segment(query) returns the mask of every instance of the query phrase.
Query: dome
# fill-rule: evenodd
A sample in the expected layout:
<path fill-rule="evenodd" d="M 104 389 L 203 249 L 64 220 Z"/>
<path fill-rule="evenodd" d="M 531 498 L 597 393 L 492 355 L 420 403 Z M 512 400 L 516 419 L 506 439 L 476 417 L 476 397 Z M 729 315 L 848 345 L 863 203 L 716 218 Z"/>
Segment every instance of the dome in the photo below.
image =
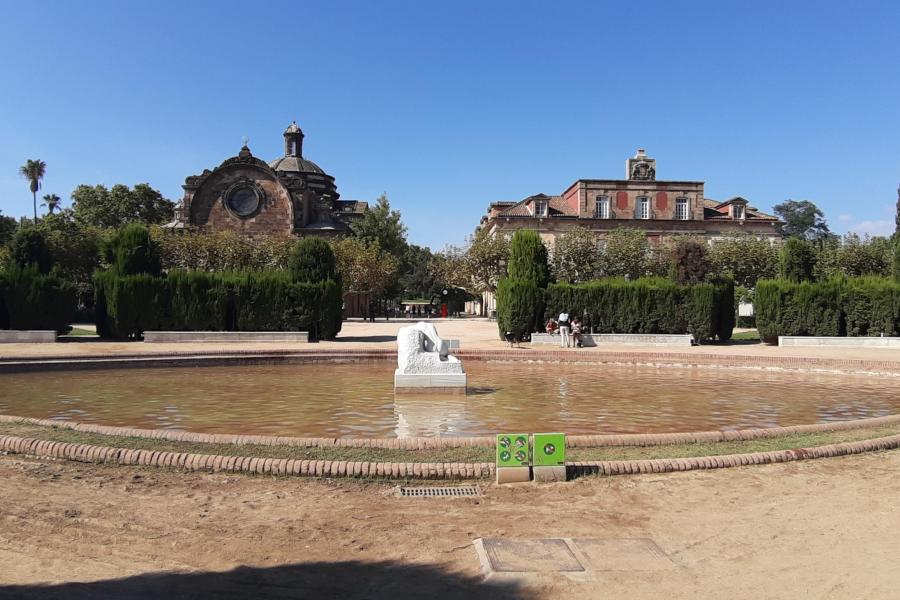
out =
<path fill-rule="evenodd" d="M 298 156 L 284 156 L 269 163 L 269 165 L 274 171 L 293 172 L 297 172 L 326 174 L 321 168 L 313 162 Z"/>

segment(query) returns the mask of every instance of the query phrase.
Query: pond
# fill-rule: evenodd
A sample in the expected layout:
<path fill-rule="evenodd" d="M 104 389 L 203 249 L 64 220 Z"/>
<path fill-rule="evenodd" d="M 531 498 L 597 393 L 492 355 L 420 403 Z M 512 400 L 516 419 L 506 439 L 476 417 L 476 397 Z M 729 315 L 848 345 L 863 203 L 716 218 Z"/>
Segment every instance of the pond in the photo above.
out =
<path fill-rule="evenodd" d="M 592 364 L 503 363 L 467 361 L 468 393 L 393 392 L 393 362 L 370 363 L 247 365 L 36 372 L 0 375 L 0 413 L 5 414 L 147 428 L 180 429 L 199 432 L 331 437 L 474 436 L 506 431 L 561 431 L 571 434 L 693 431 L 794 425 L 879 416 L 900 412 L 900 380 L 859 375 L 782 372 L 740 369 L 619 366 Z"/>

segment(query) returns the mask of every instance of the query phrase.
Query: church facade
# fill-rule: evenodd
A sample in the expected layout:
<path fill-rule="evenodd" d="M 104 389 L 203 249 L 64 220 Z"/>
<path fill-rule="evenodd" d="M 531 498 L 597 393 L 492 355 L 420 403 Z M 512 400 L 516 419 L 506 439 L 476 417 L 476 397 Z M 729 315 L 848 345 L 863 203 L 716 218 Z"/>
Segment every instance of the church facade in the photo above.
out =
<path fill-rule="evenodd" d="M 368 203 L 354 200 L 341 200 L 334 178 L 313 162 L 303 156 L 304 133 L 295 122 L 284 131 L 284 156 L 269 162 L 254 157 L 245 143 L 237 156 L 226 159 L 217 167 L 186 178 L 183 198 L 176 210 L 176 219 L 170 226 L 175 229 L 194 227 L 208 231 L 230 230 L 250 238 L 266 235 L 285 235 L 330 237 L 349 233 L 351 223 L 365 212 Z"/>
<path fill-rule="evenodd" d="M 651 242 L 658 243 L 666 238 L 678 235 L 693 235 L 705 238 L 709 242 L 743 233 L 767 239 L 774 243 L 780 243 L 781 237 L 776 228 L 779 218 L 767 214 L 750 205 L 748 200 L 738 196 L 722 201 L 705 198 L 703 181 L 656 180 L 656 160 L 647 156 L 642 148 L 635 156 L 626 160 L 626 179 L 579 179 L 559 195 L 537 194 L 516 202 L 492 202 L 478 227 L 485 228 L 492 234 L 511 235 L 516 229 L 534 229 L 551 249 L 558 237 L 578 225 L 591 230 L 601 243 L 611 230 L 623 226 L 644 230 Z"/>

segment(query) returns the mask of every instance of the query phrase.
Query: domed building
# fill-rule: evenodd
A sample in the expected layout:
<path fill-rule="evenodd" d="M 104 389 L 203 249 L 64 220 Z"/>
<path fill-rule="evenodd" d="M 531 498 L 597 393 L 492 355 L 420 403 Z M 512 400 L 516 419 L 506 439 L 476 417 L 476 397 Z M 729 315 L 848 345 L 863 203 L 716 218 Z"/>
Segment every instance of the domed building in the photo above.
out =
<path fill-rule="evenodd" d="M 303 156 L 304 134 L 295 121 L 284 132 L 284 156 L 268 163 L 254 156 L 245 143 L 238 155 L 227 159 L 216 168 L 185 178 L 183 202 L 176 208 L 176 217 L 171 227 L 181 229 L 191 226 L 211 231 L 231 230 L 249 237 L 264 235 L 332 236 L 347 233 L 351 222 L 365 212 L 368 203 L 354 200 L 341 200 L 333 178 L 315 163 Z"/>

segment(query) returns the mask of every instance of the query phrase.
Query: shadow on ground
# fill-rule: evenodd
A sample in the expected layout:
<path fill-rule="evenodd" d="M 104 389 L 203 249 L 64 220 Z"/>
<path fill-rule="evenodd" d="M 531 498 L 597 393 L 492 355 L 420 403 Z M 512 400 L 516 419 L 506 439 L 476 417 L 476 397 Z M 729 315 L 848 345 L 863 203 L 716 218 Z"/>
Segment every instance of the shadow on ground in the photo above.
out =
<path fill-rule="evenodd" d="M 350 561 L 296 564 L 265 568 L 241 567 L 228 572 L 160 573 L 143 574 L 125 578 L 84 583 L 69 583 L 53 585 L 0 585 L 0 597 L 6 600 L 21 599 L 59 599 L 74 600 L 108 598 L 120 600 L 145 599 L 277 599 L 386 599 L 415 598 L 472 600 L 476 598 L 490 598 L 494 600 L 530 599 L 534 597 L 514 583 L 487 583 L 482 580 L 448 572 L 436 566 L 401 564 L 394 562 L 367 562 Z"/>

